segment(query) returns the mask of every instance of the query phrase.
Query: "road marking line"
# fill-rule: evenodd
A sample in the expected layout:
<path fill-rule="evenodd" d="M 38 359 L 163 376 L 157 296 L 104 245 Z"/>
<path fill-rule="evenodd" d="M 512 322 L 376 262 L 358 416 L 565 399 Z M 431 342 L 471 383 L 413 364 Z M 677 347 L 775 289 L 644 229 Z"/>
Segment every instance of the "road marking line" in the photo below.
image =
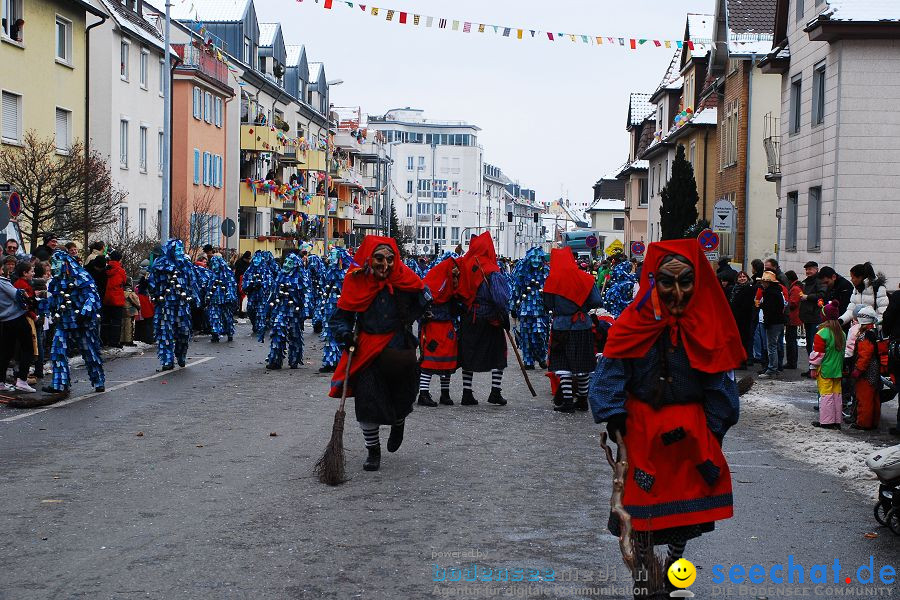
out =
<path fill-rule="evenodd" d="M 173 371 L 162 371 L 149 376 L 107 388 L 105 392 L 92 392 L 78 397 L 65 400 L 61 402 L 3 419 L 0 419 L 0 422 L 11 422 L 56 408 L 73 404 L 80 401 L 105 394 L 156 378 L 173 374 Z M 189 368 L 206 362 L 214 359 L 214 357 L 206 357 L 189 363 L 181 369 Z"/>

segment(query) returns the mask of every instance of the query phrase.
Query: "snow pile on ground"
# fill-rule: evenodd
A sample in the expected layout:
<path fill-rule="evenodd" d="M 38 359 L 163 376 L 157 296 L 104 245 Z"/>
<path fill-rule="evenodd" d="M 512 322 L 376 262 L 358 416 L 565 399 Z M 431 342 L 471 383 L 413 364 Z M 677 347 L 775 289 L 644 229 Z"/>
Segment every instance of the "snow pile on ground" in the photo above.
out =
<path fill-rule="evenodd" d="M 104 362 L 124 357 L 142 354 L 146 351 L 156 347 L 139 341 L 135 341 L 133 346 L 124 346 L 121 348 L 103 348 L 102 353 Z M 80 368 L 84 366 L 84 359 L 80 356 L 73 357 L 69 359 L 70 368 Z"/>
<path fill-rule="evenodd" d="M 817 413 L 797 407 L 783 398 L 796 394 L 796 382 L 757 382 L 753 389 L 741 398 L 741 422 L 749 421 L 770 434 L 769 438 L 778 452 L 787 458 L 804 463 L 821 472 L 844 480 L 850 489 L 873 499 L 877 497 L 878 481 L 876 475 L 865 465 L 865 457 L 881 447 L 854 436 L 832 430 L 819 429 L 810 424 L 817 418 Z"/>

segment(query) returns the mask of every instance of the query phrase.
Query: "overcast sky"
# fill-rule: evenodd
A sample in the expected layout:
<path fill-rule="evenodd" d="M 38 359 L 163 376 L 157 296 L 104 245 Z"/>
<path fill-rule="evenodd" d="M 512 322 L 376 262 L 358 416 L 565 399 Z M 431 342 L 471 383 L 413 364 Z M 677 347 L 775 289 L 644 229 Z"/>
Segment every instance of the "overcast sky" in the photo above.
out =
<path fill-rule="evenodd" d="M 480 143 L 485 147 L 485 161 L 498 166 L 522 186 L 536 189 L 539 200 L 552 200 L 567 192 L 572 199 L 590 199 L 593 183 L 622 164 L 627 157 L 626 117 L 629 92 L 652 92 L 661 80 L 673 52 L 648 43 L 636 50 L 563 41 L 549 42 L 546 36 L 530 39 L 529 29 L 627 38 L 682 39 L 686 12 L 713 13 L 715 0 L 382 0 L 374 3 L 382 9 L 378 17 L 362 11 L 335 0 L 333 10 L 323 9 L 324 0 L 255 0 L 260 22 L 281 22 L 286 44 L 305 44 L 309 61 L 324 61 L 328 80 L 343 79 L 344 83 L 331 91 L 335 106 L 361 106 L 365 113 L 382 114 L 388 109 L 407 106 L 423 108 L 429 118 L 470 121 L 481 128 Z M 385 21 L 387 8 L 472 22 L 525 28 L 523 41 L 491 33 L 452 31 L 411 25 Z"/>

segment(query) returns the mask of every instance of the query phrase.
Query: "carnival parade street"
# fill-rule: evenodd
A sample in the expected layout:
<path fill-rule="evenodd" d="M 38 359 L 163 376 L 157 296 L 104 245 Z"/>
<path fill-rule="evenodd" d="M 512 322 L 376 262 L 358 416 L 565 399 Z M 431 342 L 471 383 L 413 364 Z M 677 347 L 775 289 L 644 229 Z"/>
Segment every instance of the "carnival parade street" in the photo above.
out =
<path fill-rule="evenodd" d="M 311 468 L 327 443 L 337 400 L 326 398 L 330 375 L 316 373 L 321 343 L 307 330 L 307 363 L 295 370 L 265 371 L 267 348 L 250 337 L 250 324 L 238 324 L 234 343 L 209 344 L 208 335 L 194 338 L 184 368 L 160 372 L 153 347 L 106 363 L 107 393 L 93 395 L 85 369 L 75 368 L 70 399 L 41 412 L 0 407 L 0 447 L 3 456 L 0 591 L 2 600 L 66 598 L 359 598 L 510 597 L 553 598 L 630 597 L 621 591 L 631 583 L 615 538 L 606 531 L 612 472 L 601 455 L 598 427 L 588 413 L 554 413 L 546 377 L 529 370 L 539 395 L 532 399 L 519 372 L 508 371 L 503 383 L 508 405 L 417 407 L 407 419 L 407 439 L 397 454 L 385 454 L 380 472 L 362 471 L 363 439 L 351 425 L 345 435 L 348 482 L 334 488 L 318 483 Z M 811 565 L 828 565 L 830 582 L 835 558 L 851 576 L 874 555 L 875 569 L 898 561 L 897 538 L 871 518 L 876 486 L 859 459 L 867 447 L 889 445 L 886 436 L 848 434 L 841 446 L 826 431 L 809 429 L 814 383 L 802 381 L 759 382 L 742 399 L 742 416 L 724 442 L 734 484 L 735 516 L 686 552 L 699 571 L 692 590 L 699 598 L 740 597 L 740 584 L 712 584 L 713 567 L 786 565 L 789 557 L 806 568 L 806 583 L 780 587 L 815 589 L 808 579 Z M 513 579 L 521 568 L 523 582 L 448 580 L 473 565 Z M 485 399 L 490 377 L 476 373 L 475 394 Z M 458 373 L 451 380 L 451 396 L 458 401 L 461 387 Z M 853 588 L 881 588 L 885 598 L 897 587 L 878 583 Z M 528 581 L 530 570 L 539 571 L 542 581 Z M 892 403 L 883 411 L 892 425 Z"/>

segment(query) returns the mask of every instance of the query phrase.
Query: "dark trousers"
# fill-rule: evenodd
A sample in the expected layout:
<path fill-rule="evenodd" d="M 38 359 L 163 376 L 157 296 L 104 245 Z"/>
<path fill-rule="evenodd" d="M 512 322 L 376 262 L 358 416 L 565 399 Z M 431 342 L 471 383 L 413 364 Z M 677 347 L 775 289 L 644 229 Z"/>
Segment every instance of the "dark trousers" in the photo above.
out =
<path fill-rule="evenodd" d="M 104 346 L 112 346 L 121 347 L 122 323 L 124 307 L 103 305 L 102 310 L 101 339 Z"/>
<path fill-rule="evenodd" d="M 792 369 L 797 368 L 798 360 L 798 332 L 799 326 L 787 325 L 785 329 L 786 347 L 786 367 Z"/>
<path fill-rule="evenodd" d="M 22 380 L 27 380 L 28 372 L 34 361 L 31 330 L 26 317 L 24 314 L 8 321 L 0 322 L 0 371 L 1 383 L 5 383 L 7 371 L 12 358 L 18 353 L 19 359 L 16 376 Z"/>

